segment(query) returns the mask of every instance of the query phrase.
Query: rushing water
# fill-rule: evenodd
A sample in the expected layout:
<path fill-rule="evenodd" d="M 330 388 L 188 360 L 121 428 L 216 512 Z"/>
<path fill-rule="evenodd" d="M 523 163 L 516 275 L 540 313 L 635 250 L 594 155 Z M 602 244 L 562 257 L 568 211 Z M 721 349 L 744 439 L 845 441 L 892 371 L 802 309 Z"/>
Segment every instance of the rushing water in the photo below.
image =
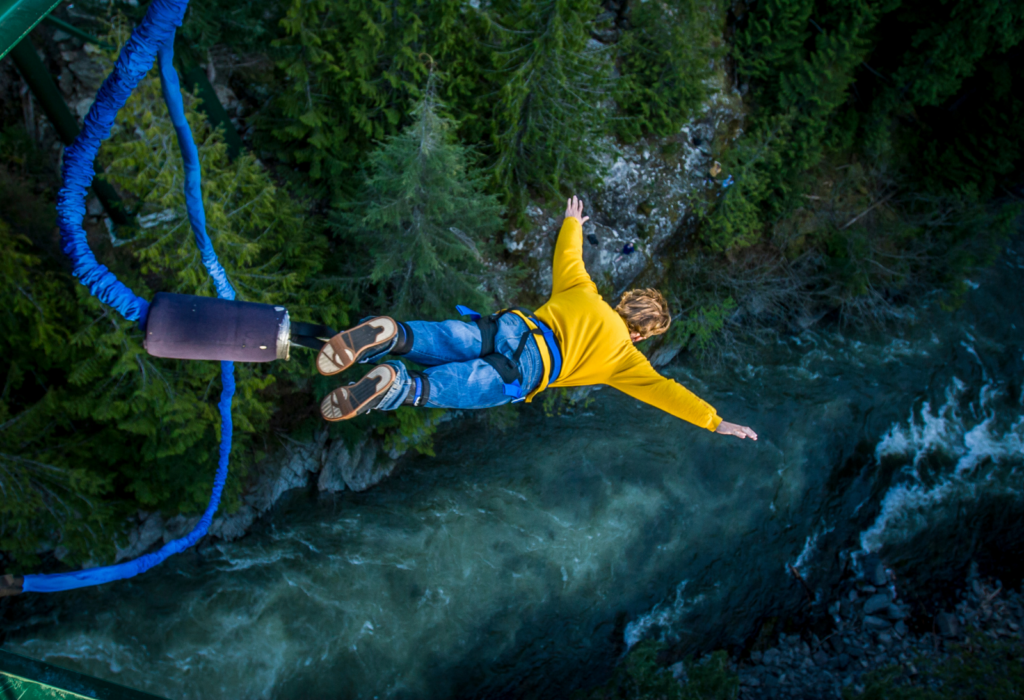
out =
<path fill-rule="evenodd" d="M 30 618 L 8 628 L 4 648 L 171 698 L 366 698 L 565 697 L 568 690 L 601 682 L 627 646 L 644 637 L 660 637 L 685 652 L 742 643 L 765 614 L 800 610 L 806 593 L 788 569 L 794 565 L 820 597 L 836 579 L 843 564 L 880 550 L 905 577 L 987 556 L 986 541 L 1020 551 L 1019 518 L 1024 509 L 1019 489 L 1024 416 L 1021 387 L 1024 317 L 1019 292 L 1024 273 L 1021 257 L 1009 252 L 952 315 L 925 305 L 897 337 L 821 331 L 781 340 L 714 371 L 676 367 L 668 372 L 711 402 L 727 420 L 753 425 L 761 437 L 757 443 L 708 434 L 608 389 L 594 393 L 592 402 L 570 414 L 546 418 L 538 406 L 522 407 L 519 425 L 505 434 L 462 421 L 439 441 L 437 458 L 408 458 L 395 476 L 367 493 L 322 498 L 295 493 L 241 541 L 206 545 L 132 581 L 53 596 Z"/>

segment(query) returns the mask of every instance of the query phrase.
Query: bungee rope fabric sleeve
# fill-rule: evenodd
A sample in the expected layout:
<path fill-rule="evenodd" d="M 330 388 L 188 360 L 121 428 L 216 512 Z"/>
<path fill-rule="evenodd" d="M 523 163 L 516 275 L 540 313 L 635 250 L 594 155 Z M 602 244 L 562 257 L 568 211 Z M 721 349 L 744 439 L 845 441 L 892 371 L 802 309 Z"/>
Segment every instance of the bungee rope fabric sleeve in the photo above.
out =
<path fill-rule="evenodd" d="M 178 76 L 173 66 L 173 30 L 170 40 L 162 46 L 158 54 L 162 90 L 176 133 L 183 161 L 185 178 L 184 189 L 186 200 L 186 207 L 196 243 L 201 255 L 202 262 L 213 280 L 219 298 L 235 300 L 235 291 L 228 280 L 226 272 L 219 261 L 206 229 L 205 209 L 203 205 L 200 167 L 198 151 L 185 114 Z"/>
<path fill-rule="evenodd" d="M 93 163 L 102 140 L 108 137 L 117 113 L 159 56 L 163 92 L 177 135 L 184 163 L 186 206 L 203 262 L 214 281 L 218 296 L 225 299 L 235 299 L 235 293 L 218 259 L 206 230 L 198 155 L 185 115 L 177 74 L 173 68 L 173 44 L 176 27 L 180 26 L 188 0 L 153 0 L 144 20 L 133 32 L 113 69 L 101 88 L 80 135 L 66 151 L 63 169 L 64 185 L 58 197 L 58 220 L 62 235 L 64 252 L 72 259 L 74 273 L 100 300 L 114 308 L 127 319 L 144 325 L 149 303 L 137 296 L 96 259 L 88 245 L 82 224 L 85 212 L 85 193 L 95 174 Z M 188 549 L 206 534 L 218 507 L 227 476 L 233 429 L 231 406 L 235 388 L 233 362 L 221 362 L 222 393 L 218 406 L 221 417 L 221 435 L 218 466 L 209 503 L 197 526 L 187 535 L 167 543 L 157 551 L 120 564 L 62 574 L 25 575 L 22 592 L 55 592 L 96 585 L 135 576 L 157 565 L 172 555 Z"/>

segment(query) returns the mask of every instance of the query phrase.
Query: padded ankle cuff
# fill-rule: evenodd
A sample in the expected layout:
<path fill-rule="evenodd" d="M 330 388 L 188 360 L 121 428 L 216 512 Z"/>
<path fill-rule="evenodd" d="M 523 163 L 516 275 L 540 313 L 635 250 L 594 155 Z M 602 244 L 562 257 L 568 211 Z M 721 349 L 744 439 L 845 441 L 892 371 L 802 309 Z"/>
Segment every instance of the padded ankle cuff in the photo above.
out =
<path fill-rule="evenodd" d="M 425 405 L 430 396 L 430 387 L 429 378 L 424 373 L 412 371 L 409 371 L 409 376 L 412 380 L 412 384 L 408 393 L 402 405 L 421 406 Z"/>
<path fill-rule="evenodd" d="M 413 330 L 406 324 L 402 322 L 397 322 L 399 327 L 399 333 L 394 346 L 389 353 L 392 355 L 402 355 L 406 354 L 412 350 L 414 338 Z"/>

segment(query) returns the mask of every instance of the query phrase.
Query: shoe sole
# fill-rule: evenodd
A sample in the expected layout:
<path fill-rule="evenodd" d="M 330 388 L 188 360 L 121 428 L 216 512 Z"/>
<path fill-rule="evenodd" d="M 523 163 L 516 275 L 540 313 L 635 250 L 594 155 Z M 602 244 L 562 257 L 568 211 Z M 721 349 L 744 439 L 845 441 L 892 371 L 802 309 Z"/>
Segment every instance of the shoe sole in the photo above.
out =
<path fill-rule="evenodd" d="M 377 367 L 356 383 L 336 389 L 326 396 L 321 403 L 321 413 L 325 420 L 332 422 L 350 419 L 370 410 L 380 401 L 374 401 L 384 395 L 398 377 L 395 369 L 389 365 L 385 364 Z"/>
<path fill-rule="evenodd" d="M 389 317 L 377 317 L 336 335 L 322 347 L 317 357 L 317 369 L 323 376 L 331 376 L 342 372 L 350 367 L 373 350 L 389 343 L 398 335 L 398 323 Z"/>

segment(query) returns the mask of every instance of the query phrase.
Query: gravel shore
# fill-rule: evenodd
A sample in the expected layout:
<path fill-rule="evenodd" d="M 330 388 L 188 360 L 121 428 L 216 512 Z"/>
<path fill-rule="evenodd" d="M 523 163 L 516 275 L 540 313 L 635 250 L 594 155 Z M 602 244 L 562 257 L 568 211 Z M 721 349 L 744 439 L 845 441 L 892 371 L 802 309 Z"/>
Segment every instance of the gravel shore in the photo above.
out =
<path fill-rule="evenodd" d="M 796 698 L 839 698 L 847 687 L 858 693 L 864 691 L 864 675 L 885 668 L 898 668 L 905 678 L 916 678 L 923 660 L 938 662 L 953 652 L 950 643 L 964 640 L 974 631 L 993 639 L 1020 640 L 1024 619 L 1024 595 L 1019 591 L 1007 591 L 998 580 L 980 577 L 975 566 L 954 601 L 946 604 L 946 609 L 935 614 L 906 603 L 893 573 L 882 561 L 866 561 L 861 576 L 843 582 L 836 597 L 827 607 L 829 617 L 815 628 L 831 626 L 832 632 L 822 637 L 810 631 L 799 634 L 779 634 L 766 649 L 762 639 L 749 654 L 733 661 L 740 677 L 740 700 Z"/>

